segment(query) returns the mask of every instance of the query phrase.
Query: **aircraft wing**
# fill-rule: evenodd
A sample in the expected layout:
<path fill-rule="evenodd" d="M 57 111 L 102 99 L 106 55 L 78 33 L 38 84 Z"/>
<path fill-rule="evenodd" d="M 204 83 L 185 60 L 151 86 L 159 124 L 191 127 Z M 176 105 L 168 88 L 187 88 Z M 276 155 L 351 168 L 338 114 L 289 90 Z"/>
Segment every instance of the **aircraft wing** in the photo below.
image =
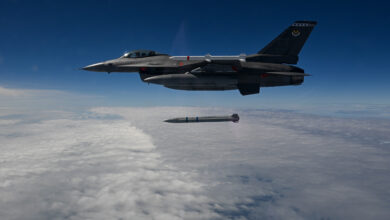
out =
<path fill-rule="evenodd" d="M 175 68 L 180 67 L 175 64 L 153 64 L 145 63 L 141 63 L 139 64 L 132 64 L 124 65 L 120 65 L 120 67 L 137 68 Z"/>
<path fill-rule="evenodd" d="M 187 63 L 183 62 L 183 63 L 160 63 L 144 63 L 121 65 L 121 67 L 138 68 L 194 68 L 192 69 L 203 66 L 208 64 L 207 62 L 203 61 L 194 61 L 196 62 Z"/>

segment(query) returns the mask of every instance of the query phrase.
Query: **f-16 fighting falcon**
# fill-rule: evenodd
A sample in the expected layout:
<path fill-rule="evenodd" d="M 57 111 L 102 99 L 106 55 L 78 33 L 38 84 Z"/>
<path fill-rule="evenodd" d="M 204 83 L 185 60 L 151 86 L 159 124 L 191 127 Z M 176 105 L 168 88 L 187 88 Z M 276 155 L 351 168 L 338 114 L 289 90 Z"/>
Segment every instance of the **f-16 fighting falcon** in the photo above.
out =
<path fill-rule="evenodd" d="M 204 56 L 172 56 L 149 50 L 138 50 L 126 53 L 119 58 L 90 65 L 83 68 L 84 70 L 110 73 L 115 72 L 138 72 L 142 81 L 149 83 L 159 84 L 171 89 L 188 90 L 231 90 L 238 89 L 242 95 L 256 94 L 260 92 L 260 87 L 268 87 L 294 85 L 299 85 L 303 83 L 305 76 L 310 76 L 304 72 L 304 70 L 290 64 L 297 64 L 298 60 L 298 55 L 317 22 L 313 21 L 296 21 L 256 54 L 248 55 L 242 54 L 238 56 L 213 56 L 208 54 Z"/>

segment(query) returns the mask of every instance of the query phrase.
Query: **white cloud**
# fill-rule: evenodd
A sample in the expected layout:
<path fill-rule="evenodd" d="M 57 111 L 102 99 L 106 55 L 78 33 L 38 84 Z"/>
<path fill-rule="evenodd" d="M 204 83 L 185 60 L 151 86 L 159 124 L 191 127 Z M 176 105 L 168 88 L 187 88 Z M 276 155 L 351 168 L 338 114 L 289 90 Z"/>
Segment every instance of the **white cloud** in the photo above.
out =
<path fill-rule="evenodd" d="M 0 97 L 25 97 L 32 98 L 30 97 L 43 98 L 54 97 L 59 98 L 68 96 L 73 94 L 70 93 L 58 90 L 44 89 L 30 89 L 12 88 L 8 88 L 1 86 L 0 87 Z"/>
<path fill-rule="evenodd" d="M 203 193 L 203 185 L 195 180 L 196 175 L 190 172 L 184 172 L 163 162 L 150 137 L 126 121 L 84 119 L 86 120 L 64 119 L 55 119 L 27 124 L 21 123 L 11 126 L 0 128 L 1 153 L 0 158 L 0 219 L 160 219 L 208 219 L 218 215 L 209 210 L 210 201 Z M 3 120 L 3 124 L 9 121 Z"/>
<path fill-rule="evenodd" d="M 20 122 L 20 120 L 10 119 L 2 119 L 4 120 L 0 120 L 0 126 L 11 125 L 15 124 L 19 122 Z"/>
<path fill-rule="evenodd" d="M 139 108 L 124 108 L 102 107 L 83 114 L 58 111 L 31 119 L 3 114 L 0 118 L 0 144 L 0 219 L 89 219 L 118 219 L 122 217 L 126 219 L 325 219 L 389 219 L 390 157 L 389 146 L 390 121 L 386 119 L 346 119 L 308 115 L 279 111 L 238 111 L 242 119 L 238 124 L 229 123 L 168 124 L 162 121 L 169 118 L 190 115 L 210 115 L 231 114 L 237 111 L 232 109 L 167 107 Z"/>
<path fill-rule="evenodd" d="M 97 108 L 92 111 L 102 114 L 113 115 L 118 114 L 151 135 L 166 161 L 176 165 L 184 170 L 197 170 L 201 180 L 209 186 L 207 193 L 210 198 L 218 203 L 214 211 L 228 218 L 265 219 L 387 219 L 390 215 L 389 207 L 390 163 L 390 151 L 382 144 L 387 142 L 390 131 L 390 121 L 386 119 L 346 119 L 273 111 L 239 111 L 241 118 L 240 123 L 168 124 L 161 121 L 168 118 L 190 115 L 211 115 L 230 114 L 236 111 L 231 109 L 183 108 Z"/>
<path fill-rule="evenodd" d="M 5 88 L 0 86 L 0 96 L 9 96 L 13 97 L 18 96 L 22 96 L 28 94 L 27 90 L 23 90 L 13 89 Z"/>
<path fill-rule="evenodd" d="M 77 108 L 78 109 L 85 109 L 89 108 L 97 103 L 104 98 L 100 96 L 95 96 L 75 93 L 57 90 L 45 89 L 30 89 L 8 88 L 0 86 L 0 115 L 9 114 L 21 113 L 22 114 L 39 114 L 43 111 L 73 111 Z"/>

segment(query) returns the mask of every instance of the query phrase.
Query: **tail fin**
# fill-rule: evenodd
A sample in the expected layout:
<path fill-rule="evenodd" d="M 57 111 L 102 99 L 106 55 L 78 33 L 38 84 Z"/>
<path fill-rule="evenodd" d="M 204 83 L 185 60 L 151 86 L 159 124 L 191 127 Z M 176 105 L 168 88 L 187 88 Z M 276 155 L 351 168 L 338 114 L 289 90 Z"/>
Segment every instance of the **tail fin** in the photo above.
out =
<path fill-rule="evenodd" d="M 284 31 L 261 50 L 257 53 L 268 56 L 279 56 L 286 57 L 286 59 L 289 62 L 287 63 L 296 64 L 298 60 L 298 55 L 301 50 L 303 46 L 317 22 L 313 21 L 296 21 L 288 28 Z"/>
<path fill-rule="evenodd" d="M 239 121 L 239 115 L 236 113 L 235 113 L 230 116 L 234 119 L 232 120 L 235 124 L 236 123 Z"/>

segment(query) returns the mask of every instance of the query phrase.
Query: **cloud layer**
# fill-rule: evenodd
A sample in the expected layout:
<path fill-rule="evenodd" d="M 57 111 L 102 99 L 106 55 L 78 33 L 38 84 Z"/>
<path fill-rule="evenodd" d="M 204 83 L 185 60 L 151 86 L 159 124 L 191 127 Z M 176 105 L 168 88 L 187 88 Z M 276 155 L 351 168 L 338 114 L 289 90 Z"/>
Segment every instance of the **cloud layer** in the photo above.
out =
<path fill-rule="evenodd" d="M 99 108 L 93 111 L 103 114 L 118 114 L 151 135 L 166 161 L 174 164 L 184 170 L 195 171 L 199 174 L 201 181 L 208 185 L 208 194 L 219 206 L 213 210 L 229 219 L 383 219 L 387 219 L 390 215 L 388 208 L 390 204 L 390 175 L 390 155 L 389 146 L 390 121 L 386 119 L 347 119 L 317 116 L 278 111 L 240 111 L 241 123 L 170 124 L 161 123 L 164 119 L 189 115 L 209 115 L 232 114 L 234 110 L 201 108 Z"/>
<path fill-rule="evenodd" d="M 0 113 L 0 219 L 389 219 L 390 151 L 390 121 L 386 119 L 347 119 L 315 116 L 281 111 L 239 111 L 242 120 L 238 124 L 232 123 L 169 124 L 162 121 L 171 117 L 230 114 L 236 111 L 230 109 L 166 107 L 140 108 L 123 108 L 103 107 L 80 113 L 59 111 L 32 116 L 12 115 L 8 111 Z"/>
<path fill-rule="evenodd" d="M 121 121 L 86 119 L 68 119 L 46 120 L 32 123 L 14 122 L 7 120 L 1 120 L 7 127 L 2 126 L 0 132 L 1 148 L 0 163 L 0 219 L 7 219 L 187 219 L 208 219 L 218 215 L 209 210 L 209 201 L 202 191 L 202 185 L 194 179 L 194 174 L 182 171 L 168 165 L 163 162 L 150 137 L 126 121 Z"/>

